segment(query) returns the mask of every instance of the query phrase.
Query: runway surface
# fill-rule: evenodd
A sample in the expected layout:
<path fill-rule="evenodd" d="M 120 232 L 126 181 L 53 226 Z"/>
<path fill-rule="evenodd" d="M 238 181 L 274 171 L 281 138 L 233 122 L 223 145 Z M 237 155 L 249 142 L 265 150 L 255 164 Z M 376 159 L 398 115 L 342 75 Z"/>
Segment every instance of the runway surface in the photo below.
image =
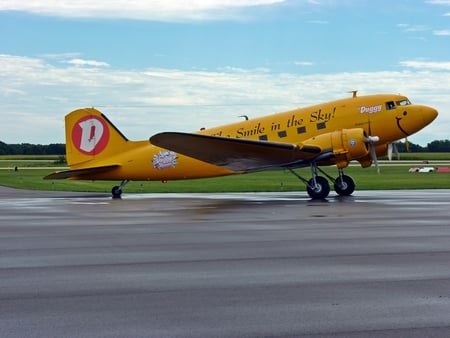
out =
<path fill-rule="evenodd" d="M 125 194 L 121 200 L 113 200 L 106 194 L 98 194 L 22 191 L 0 187 L 0 337 L 294 337 L 450 337 L 450 190 L 392 191 L 356 191 L 353 197 L 341 198 L 331 196 L 327 201 L 311 201 L 305 193 L 207 194 Z"/>

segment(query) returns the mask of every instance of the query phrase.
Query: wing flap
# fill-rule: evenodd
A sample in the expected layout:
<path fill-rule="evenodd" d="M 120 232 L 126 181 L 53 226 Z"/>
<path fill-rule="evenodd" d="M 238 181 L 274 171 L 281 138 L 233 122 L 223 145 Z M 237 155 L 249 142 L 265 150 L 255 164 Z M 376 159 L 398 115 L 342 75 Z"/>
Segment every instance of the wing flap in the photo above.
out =
<path fill-rule="evenodd" d="M 318 155 L 321 151 L 320 147 L 312 146 L 302 146 L 286 143 L 222 137 L 197 134 L 170 132 L 165 132 L 154 135 L 150 139 L 151 144 L 209 163 L 236 171 L 246 171 L 259 170 L 271 167 L 278 167 L 283 166 L 303 160 L 308 160 Z"/>
<path fill-rule="evenodd" d="M 48 175 L 43 178 L 46 179 L 58 179 L 75 178 L 79 177 L 92 175 L 97 174 L 104 173 L 117 168 L 121 165 L 115 164 L 111 165 L 86 168 L 56 172 Z"/>

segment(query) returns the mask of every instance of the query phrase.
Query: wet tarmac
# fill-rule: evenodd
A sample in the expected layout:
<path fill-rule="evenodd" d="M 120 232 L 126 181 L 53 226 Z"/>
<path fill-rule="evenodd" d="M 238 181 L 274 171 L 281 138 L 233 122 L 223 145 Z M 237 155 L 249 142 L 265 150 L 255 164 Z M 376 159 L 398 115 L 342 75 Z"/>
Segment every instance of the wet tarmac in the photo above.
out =
<path fill-rule="evenodd" d="M 351 198 L 331 197 L 325 201 L 311 201 L 305 193 L 189 194 L 126 194 L 118 201 L 106 194 L 24 191 L 0 187 L 0 337 L 7 337 L 381 337 L 450 337 L 450 190 L 388 191 L 357 191 Z"/>

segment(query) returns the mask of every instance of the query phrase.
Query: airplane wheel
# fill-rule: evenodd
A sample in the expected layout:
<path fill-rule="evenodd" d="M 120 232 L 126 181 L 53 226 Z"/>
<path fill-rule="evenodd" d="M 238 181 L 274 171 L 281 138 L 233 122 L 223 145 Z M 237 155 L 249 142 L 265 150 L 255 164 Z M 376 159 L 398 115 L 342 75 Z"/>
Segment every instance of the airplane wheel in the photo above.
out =
<path fill-rule="evenodd" d="M 112 189 L 112 197 L 115 198 L 121 198 L 122 191 L 119 186 L 114 186 Z"/>
<path fill-rule="evenodd" d="M 314 182 L 312 178 L 308 183 L 309 185 L 307 188 L 308 195 L 313 199 L 325 199 L 329 194 L 330 190 L 330 186 L 328 182 L 324 177 L 318 176 L 316 178 L 316 185 L 313 189 L 309 187 L 314 185 Z"/>
<path fill-rule="evenodd" d="M 337 178 L 334 183 L 334 189 L 338 195 L 343 196 L 349 196 L 354 192 L 355 188 L 355 183 L 353 179 L 349 176 L 345 175 L 342 175 L 342 181 L 340 177 Z"/>

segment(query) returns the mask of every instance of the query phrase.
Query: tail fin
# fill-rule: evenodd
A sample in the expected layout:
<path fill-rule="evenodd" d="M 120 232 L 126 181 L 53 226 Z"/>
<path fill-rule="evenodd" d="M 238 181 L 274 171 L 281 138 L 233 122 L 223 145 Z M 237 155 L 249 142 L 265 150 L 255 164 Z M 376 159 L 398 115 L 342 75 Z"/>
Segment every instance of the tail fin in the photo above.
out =
<path fill-rule="evenodd" d="M 65 116 L 66 159 L 69 166 L 75 166 L 82 163 L 96 159 L 112 156 L 126 149 L 128 139 L 99 111 L 93 108 L 82 108 L 74 111 Z"/>

